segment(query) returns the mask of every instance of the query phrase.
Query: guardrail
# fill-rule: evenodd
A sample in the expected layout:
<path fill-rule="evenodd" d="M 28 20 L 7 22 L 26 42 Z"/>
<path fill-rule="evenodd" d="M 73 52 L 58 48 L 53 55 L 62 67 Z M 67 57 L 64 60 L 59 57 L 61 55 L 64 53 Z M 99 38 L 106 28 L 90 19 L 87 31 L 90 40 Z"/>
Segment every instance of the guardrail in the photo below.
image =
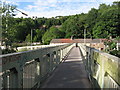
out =
<path fill-rule="evenodd" d="M 119 90 L 120 88 L 120 58 L 117 57 L 106 53 L 104 52 L 102 52 L 96 49 L 88 47 L 89 46 L 84 46 L 83 44 L 79 44 L 79 46 L 81 50 L 84 60 L 84 63 L 89 76 L 89 78 L 94 88 L 103 88 L 101 89 L 108 88 L 113 88 L 117 90 Z"/>
<path fill-rule="evenodd" d="M 41 45 L 33 46 L 29 46 L 17 47 L 18 52 L 19 51 L 26 50 L 35 50 L 36 49 L 48 47 L 59 46 L 61 44 L 54 44 L 52 45 Z M 62 45 L 64 45 L 63 43 Z"/>
<path fill-rule="evenodd" d="M 27 51 L 16 53 L 9 54 L 3 55 L 0 56 L 0 61 L 2 61 L 2 72 L 0 72 L 0 76 L 3 76 L 0 78 L 2 82 L 1 90 L 3 88 L 35 88 L 40 87 L 42 83 L 52 72 L 55 68 L 66 56 L 69 52 L 73 46 L 72 44 L 64 44 L 66 45 L 61 45 L 57 46 L 49 47 L 33 50 Z"/>

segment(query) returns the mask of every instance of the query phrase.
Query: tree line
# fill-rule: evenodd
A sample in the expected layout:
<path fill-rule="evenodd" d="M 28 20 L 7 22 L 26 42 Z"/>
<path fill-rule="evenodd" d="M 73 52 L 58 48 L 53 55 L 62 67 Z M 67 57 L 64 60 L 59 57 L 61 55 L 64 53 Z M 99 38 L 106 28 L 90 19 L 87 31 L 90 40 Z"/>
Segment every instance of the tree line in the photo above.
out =
<path fill-rule="evenodd" d="M 57 38 L 69 38 L 72 36 L 75 38 L 84 38 L 84 29 L 86 34 L 85 33 L 86 38 L 108 38 L 110 37 L 115 38 L 120 36 L 119 30 L 120 30 L 120 7 L 120 3 L 118 0 L 117 2 L 113 2 L 113 4 L 112 5 L 100 4 L 99 8 L 98 9 L 92 8 L 88 13 L 84 13 L 68 16 L 58 16 L 50 18 L 43 18 L 45 17 L 37 18 L 22 18 L 24 17 L 18 18 L 14 18 L 15 14 L 14 13 L 14 9 L 18 7 L 14 6 L 12 6 L 4 3 L 3 5 L 2 12 L 2 39 L 5 43 L 6 46 L 12 46 L 14 42 L 15 43 L 20 43 L 27 42 L 25 43 L 31 42 L 31 29 L 32 31 L 32 42 L 40 42 L 43 44 L 49 44 L 52 39 Z"/>

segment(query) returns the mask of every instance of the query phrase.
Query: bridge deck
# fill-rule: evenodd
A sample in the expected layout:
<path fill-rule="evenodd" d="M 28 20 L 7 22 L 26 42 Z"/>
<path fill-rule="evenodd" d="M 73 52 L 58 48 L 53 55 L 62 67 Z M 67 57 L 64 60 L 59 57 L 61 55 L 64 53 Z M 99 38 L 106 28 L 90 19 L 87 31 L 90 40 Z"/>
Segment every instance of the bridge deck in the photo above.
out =
<path fill-rule="evenodd" d="M 88 79 L 87 74 L 85 70 L 85 69 L 81 56 L 79 49 L 79 48 L 74 47 L 71 51 L 71 52 L 68 57 L 67 60 L 66 60 L 62 63 L 59 65 L 58 66 L 54 72 L 46 81 L 43 85 L 42 88 L 91 88 L 91 85 Z"/>

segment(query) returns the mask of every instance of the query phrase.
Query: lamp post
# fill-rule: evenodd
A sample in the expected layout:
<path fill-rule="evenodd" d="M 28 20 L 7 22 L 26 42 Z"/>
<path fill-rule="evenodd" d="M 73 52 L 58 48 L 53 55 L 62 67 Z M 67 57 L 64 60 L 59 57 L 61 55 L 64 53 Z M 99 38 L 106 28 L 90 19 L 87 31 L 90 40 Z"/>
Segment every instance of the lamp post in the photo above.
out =
<path fill-rule="evenodd" d="M 84 45 L 86 45 L 86 34 L 88 26 L 88 25 L 87 23 L 84 27 Z"/>
<path fill-rule="evenodd" d="M 32 40 L 33 37 L 33 30 L 34 30 L 36 29 L 31 29 L 31 45 L 32 47 L 33 39 Z"/>
<path fill-rule="evenodd" d="M 86 28 L 85 26 L 84 33 L 84 45 L 86 45 Z"/>
<path fill-rule="evenodd" d="M 32 40 L 33 36 L 33 30 L 35 30 L 35 28 L 31 28 L 31 47 L 32 45 L 32 41 L 33 39 Z M 36 18 L 38 18 L 33 16 L 32 19 L 34 23 Z"/>

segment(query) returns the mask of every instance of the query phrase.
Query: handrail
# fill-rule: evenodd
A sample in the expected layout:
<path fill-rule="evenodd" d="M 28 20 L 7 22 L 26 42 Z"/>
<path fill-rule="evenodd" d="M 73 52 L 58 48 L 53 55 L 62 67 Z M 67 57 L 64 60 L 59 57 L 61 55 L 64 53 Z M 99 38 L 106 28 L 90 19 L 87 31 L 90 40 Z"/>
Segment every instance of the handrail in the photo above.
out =
<path fill-rule="evenodd" d="M 84 57 L 85 66 L 87 71 L 92 84 L 93 84 L 93 87 L 98 88 L 113 88 L 120 89 L 120 67 L 119 69 L 120 63 L 120 58 L 117 57 L 104 52 L 98 50 L 87 46 L 85 46 L 81 44 L 79 44 L 79 46 Z"/>
<path fill-rule="evenodd" d="M 47 77 L 55 68 L 66 56 L 73 46 L 72 44 L 64 44 L 66 45 L 61 45 L 49 47 L 42 48 L 34 50 L 27 51 L 15 53 L 8 54 L 4 55 L 0 55 L 0 60 L 2 60 L 2 72 L 0 72 L 2 76 L 2 88 L 29 88 L 40 87 L 42 83 Z"/>

